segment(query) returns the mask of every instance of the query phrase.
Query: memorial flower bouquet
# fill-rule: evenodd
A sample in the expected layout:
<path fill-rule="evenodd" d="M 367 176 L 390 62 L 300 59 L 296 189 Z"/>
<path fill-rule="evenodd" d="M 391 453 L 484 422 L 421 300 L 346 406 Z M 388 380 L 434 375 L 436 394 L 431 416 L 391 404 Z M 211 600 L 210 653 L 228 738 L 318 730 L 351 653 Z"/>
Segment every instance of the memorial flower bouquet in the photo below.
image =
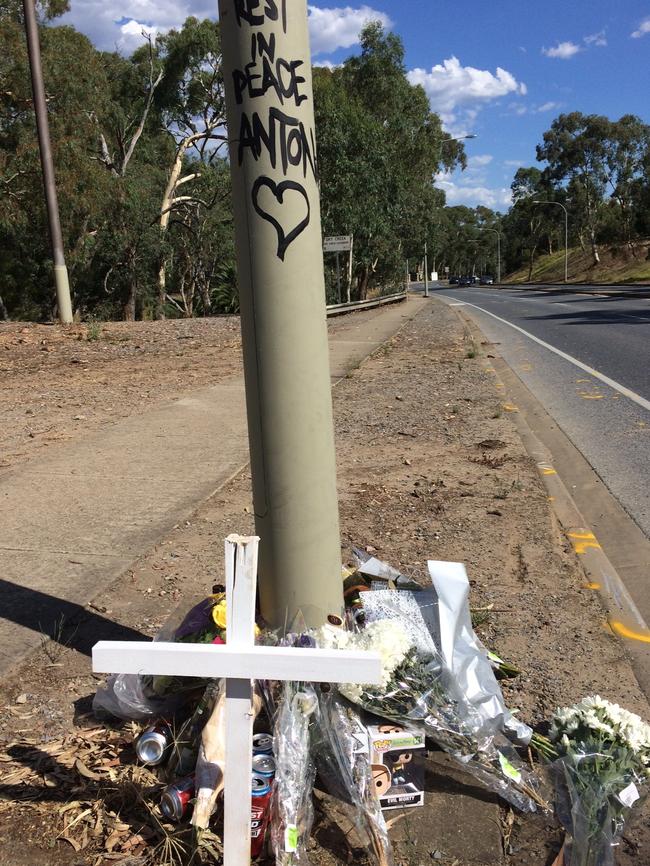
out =
<path fill-rule="evenodd" d="M 453 686 L 435 652 L 422 653 L 399 620 L 385 619 L 371 622 L 361 631 L 356 633 L 325 627 L 316 634 L 317 643 L 323 646 L 375 650 L 382 658 L 383 679 L 381 685 L 345 684 L 340 687 L 341 693 L 349 700 L 374 714 L 396 721 L 422 721 L 427 735 L 486 787 L 524 811 L 535 811 L 535 802 L 545 805 L 538 795 L 532 778 L 507 739 L 498 732 L 485 730 L 481 720 L 471 708 L 464 703 L 461 696 L 454 694 Z"/>
<path fill-rule="evenodd" d="M 613 866 L 615 849 L 631 808 L 641 795 L 650 771 L 650 727 L 638 716 L 596 695 L 588 697 L 571 707 L 558 709 L 552 721 L 550 736 L 558 752 L 558 758 L 553 765 L 556 790 L 556 812 L 568 834 L 564 849 L 564 866 Z"/>
<path fill-rule="evenodd" d="M 309 866 L 307 850 L 313 819 L 312 791 L 316 770 L 315 763 L 310 754 L 310 725 L 313 715 L 318 713 L 318 699 L 314 686 L 306 683 L 284 682 L 274 725 L 274 732 L 276 772 L 273 799 L 271 836 L 276 862 L 282 866 Z"/>

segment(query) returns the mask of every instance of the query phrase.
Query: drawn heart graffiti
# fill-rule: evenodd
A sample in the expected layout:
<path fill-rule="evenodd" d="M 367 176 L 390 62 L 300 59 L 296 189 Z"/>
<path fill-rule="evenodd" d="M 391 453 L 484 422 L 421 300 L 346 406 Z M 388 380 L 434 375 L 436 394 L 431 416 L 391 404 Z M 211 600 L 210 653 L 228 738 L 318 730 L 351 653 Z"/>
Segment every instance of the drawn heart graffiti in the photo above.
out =
<path fill-rule="evenodd" d="M 262 175 L 255 181 L 252 191 L 252 199 L 255 210 L 262 218 L 272 224 L 277 232 L 278 240 L 277 255 L 283 262 L 287 250 L 290 245 L 304 230 L 310 224 L 310 204 L 308 196 L 304 188 L 297 182 L 286 180 L 276 184 L 273 180 Z M 306 216 L 299 222 L 292 227 L 288 227 L 281 222 L 282 214 L 282 208 L 285 203 L 285 196 L 287 192 L 296 193 L 302 197 L 306 205 Z M 260 204 L 259 197 L 261 188 L 267 188 L 273 196 L 277 205 L 272 213 Z"/>

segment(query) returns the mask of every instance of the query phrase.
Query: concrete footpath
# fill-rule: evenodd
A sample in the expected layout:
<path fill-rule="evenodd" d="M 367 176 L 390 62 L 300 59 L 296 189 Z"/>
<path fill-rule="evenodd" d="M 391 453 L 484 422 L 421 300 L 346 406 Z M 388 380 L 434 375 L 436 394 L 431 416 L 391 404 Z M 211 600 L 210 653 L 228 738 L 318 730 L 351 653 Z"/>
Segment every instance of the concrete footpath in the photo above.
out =
<path fill-rule="evenodd" d="M 55 636 L 63 616 L 66 624 L 138 558 L 243 468 L 249 462 L 243 376 L 236 376 L 212 387 L 205 388 L 114 425 L 84 439 L 51 449 L 48 453 L 0 477 L 0 676 L 40 645 L 44 635 Z M 382 309 L 351 322 L 350 326 L 330 337 L 331 374 L 334 383 L 396 333 L 426 303 L 418 298 Z"/>

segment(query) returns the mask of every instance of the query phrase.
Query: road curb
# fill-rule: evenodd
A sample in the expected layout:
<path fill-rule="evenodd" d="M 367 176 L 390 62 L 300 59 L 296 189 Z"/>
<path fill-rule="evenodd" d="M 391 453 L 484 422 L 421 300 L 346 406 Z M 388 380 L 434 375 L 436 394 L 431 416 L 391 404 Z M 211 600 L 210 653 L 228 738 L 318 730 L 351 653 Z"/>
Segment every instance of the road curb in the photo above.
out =
<path fill-rule="evenodd" d="M 635 672 L 642 688 L 647 692 L 647 677 L 641 675 L 650 662 L 650 629 L 620 576 L 602 548 L 592 528 L 584 517 L 554 466 L 553 454 L 532 430 L 518 406 L 507 400 L 508 389 L 495 369 L 481 353 L 484 368 L 495 380 L 505 410 L 509 412 L 527 453 L 534 462 L 548 494 L 549 502 L 568 541 L 582 565 L 587 579 L 584 588 L 598 593 L 606 612 L 608 627 L 630 654 Z M 477 346 L 487 339 L 476 323 L 458 308 L 452 308 L 471 333 Z M 510 367 L 504 359 L 498 356 L 503 365 Z"/>

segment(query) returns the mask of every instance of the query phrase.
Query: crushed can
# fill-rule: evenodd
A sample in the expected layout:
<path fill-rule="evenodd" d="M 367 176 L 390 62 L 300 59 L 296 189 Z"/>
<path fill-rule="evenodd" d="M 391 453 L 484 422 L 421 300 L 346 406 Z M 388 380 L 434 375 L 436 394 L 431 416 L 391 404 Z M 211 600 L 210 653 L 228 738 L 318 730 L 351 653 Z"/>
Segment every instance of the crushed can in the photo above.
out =
<path fill-rule="evenodd" d="M 252 743 L 253 747 L 253 754 L 272 754 L 274 747 L 274 737 L 269 733 L 260 733 L 253 735 Z"/>
<path fill-rule="evenodd" d="M 161 720 L 148 728 L 141 734 L 136 743 L 135 749 L 138 760 L 144 764 L 151 766 L 156 766 L 162 764 L 170 754 L 174 741 L 173 731 L 169 723 Z"/>
<path fill-rule="evenodd" d="M 189 811 L 191 802 L 195 795 L 195 778 L 191 776 L 178 781 L 168 786 L 163 793 L 160 804 L 160 808 L 163 815 L 167 819 L 177 823 L 183 820 Z"/>
<path fill-rule="evenodd" d="M 252 778 L 251 830 L 251 856 L 254 860 L 263 853 L 266 834 L 270 821 L 272 790 L 272 782 L 270 778 L 253 773 Z"/>

